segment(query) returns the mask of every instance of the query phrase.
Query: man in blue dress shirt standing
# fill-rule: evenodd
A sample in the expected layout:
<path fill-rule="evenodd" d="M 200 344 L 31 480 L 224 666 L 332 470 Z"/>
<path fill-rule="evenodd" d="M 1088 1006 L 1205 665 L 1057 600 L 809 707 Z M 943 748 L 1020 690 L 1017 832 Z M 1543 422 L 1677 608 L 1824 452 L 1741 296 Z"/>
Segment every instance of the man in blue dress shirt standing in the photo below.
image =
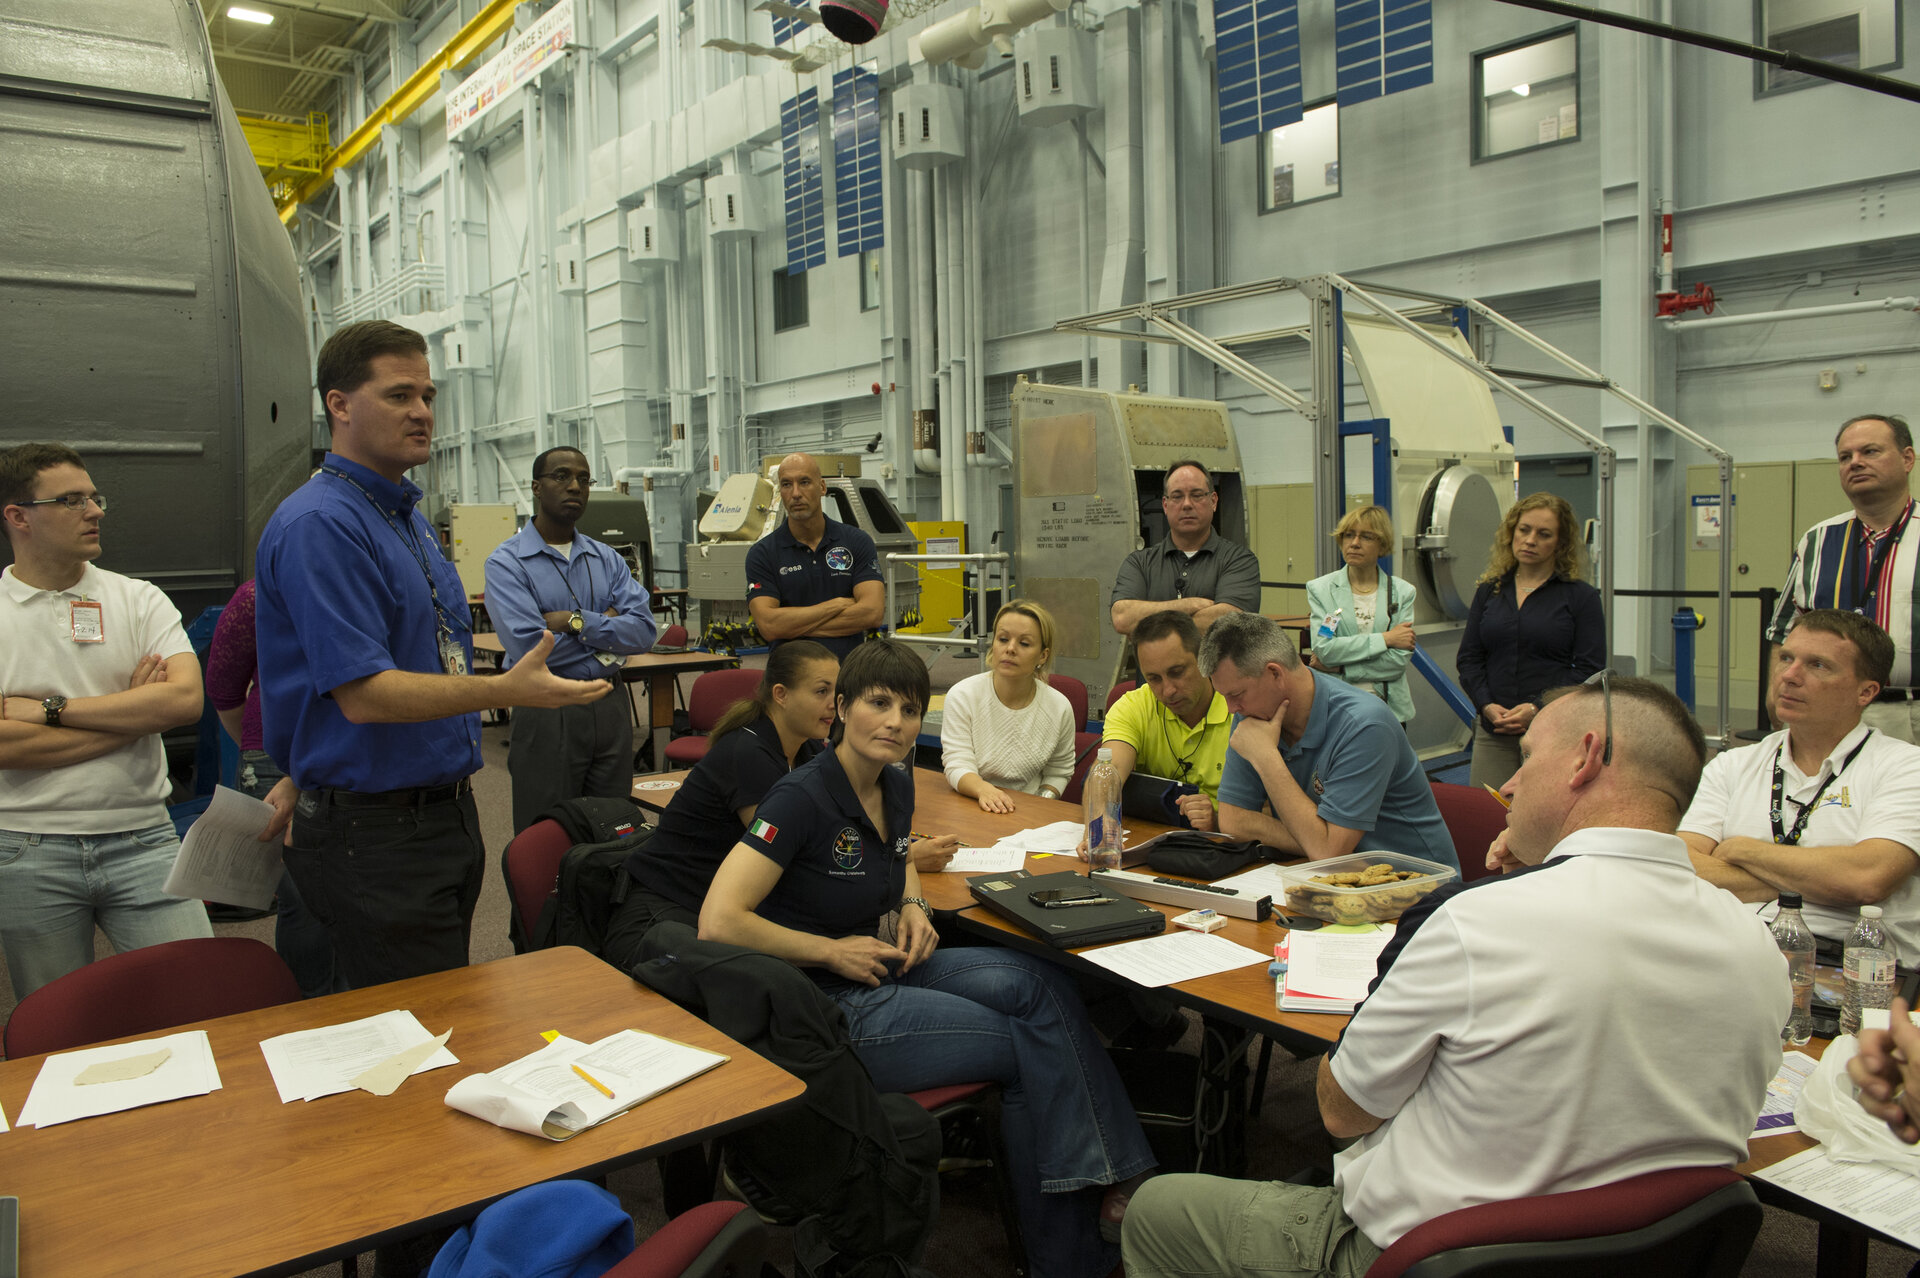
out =
<path fill-rule="evenodd" d="M 317 382 L 328 416 L 333 443 L 320 472 L 281 504 L 261 537 L 256 568 L 256 615 L 264 745 L 287 776 L 268 799 L 292 819 L 284 858 L 305 902 L 331 934 L 344 980 L 355 988 L 463 965 L 486 860 L 469 778 L 481 766 L 478 711 L 492 707 L 586 705 L 608 694 L 611 684 L 561 679 L 545 667 L 554 639 L 547 635 L 502 676 L 471 677 L 471 634 L 464 588 L 417 505 L 423 494 L 405 474 L 430 459 L 435 399 L 424 337 L 387 321 L 366 321 L 337 330 L 319 352 Z"/>
<path fill-rule="evenodd" d="M 491 553 L 486 564 L 486 605 L 509 662 L 517 662 L 550 632 L 558 636 L 546 665 L 555 675 L 572 680 L 616 679 L 626 656 L 649 651 L 658 633 L 646 590 L 637 583 L 618 551 L 575 530 L 591 495 L 592 478 L 585 454 L 567 446 L 541 452 L 532 465 L 536 513 L 526 526 Z M 591 704 L 522 710 L 514 716 L 508 760 L 512 780 L 514 829 L 522 831 L 554 804 L 576 796 L 625 797 L 631 793 L 634 747 L 631 715 L 624 697 L 609 697 Z"/>

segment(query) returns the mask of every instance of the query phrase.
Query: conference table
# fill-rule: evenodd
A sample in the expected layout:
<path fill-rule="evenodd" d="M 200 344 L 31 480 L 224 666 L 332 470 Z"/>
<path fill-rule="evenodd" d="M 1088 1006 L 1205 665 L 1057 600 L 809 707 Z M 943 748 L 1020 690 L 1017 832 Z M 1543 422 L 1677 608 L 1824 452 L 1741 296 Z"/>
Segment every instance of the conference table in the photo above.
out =
<path fill-rule="evenodd" d="M 20 1272 L 33 1278 L 88 1278 L 133 1271 L 184 1278 L 293 1274 L 434 1228 L 461 1223 L 504 1194 L 558 1177 L 589 1177 L 748 1125 L 798 1101 L 802 1082 L 581 949 L 564 947 L 180 1027 L 207 1031 L 222 1085 L 207 1095 L 0 1136 L 0 1193 L 20 1197 Z M 728 1055 L 728 1062 L 567 1141 L 555 1142 L 500 1128 L 447 1107 L 443 1097 L 454 1082 L 537 1051 L 548 1028 L 587 1042 L 630 1027 Z M 393 1009 L 410 1010 L 430 1032 L 453 1031 L 447 1046 L 461 1064 L 411 1077 L 387 1098 L 359 1091 L 282 1105 L 258 1043 L 264 1038 L 358 1019 Z M 45 1057 L 36 1056 L 0 1063 L 0 1106 L 16 1118 Z"/>
<path fill-rule="evenodd" d="M 672 732 L 675 682 L 680 675 L 736 667 L 739 663 L 737 658 L 727 654 L 690 650 L 684 652 L 635 654 L 626 658 L 618 675 L 627 684 L 645 681 L 649 703 L 649 728 L 653 745 L 652 758 L 657 762 L 665 759 L 664 751 Z M 504 658 L 504 647 L 496 631 L 473 635 L 475 650 Z"/>

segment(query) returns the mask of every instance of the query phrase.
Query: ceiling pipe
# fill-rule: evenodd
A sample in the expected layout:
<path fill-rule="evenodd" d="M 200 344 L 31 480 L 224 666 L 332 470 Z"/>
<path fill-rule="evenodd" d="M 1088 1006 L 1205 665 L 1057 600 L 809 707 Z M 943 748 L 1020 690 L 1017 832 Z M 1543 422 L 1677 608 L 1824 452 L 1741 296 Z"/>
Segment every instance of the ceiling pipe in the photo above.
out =
<path fill-rule="evenodd" d="M 1722 315 L 1692 320 L 1666 320 L 1668 327 L 1677 331 L 1860 313 L 1890 311 L 1920 311 L 1920 296 L 1887 297 L 1873 301 L 1863 301 L 1735 315 Z"/>

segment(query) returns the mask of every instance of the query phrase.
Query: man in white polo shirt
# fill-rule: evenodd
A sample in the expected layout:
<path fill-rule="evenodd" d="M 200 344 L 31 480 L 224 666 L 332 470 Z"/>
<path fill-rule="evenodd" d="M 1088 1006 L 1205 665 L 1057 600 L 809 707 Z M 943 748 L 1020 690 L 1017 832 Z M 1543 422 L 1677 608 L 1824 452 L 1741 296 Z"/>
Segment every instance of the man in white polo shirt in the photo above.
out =
<path fill-rule="evenodd" d="M 1587 1188 L 1671 1167 L 1737 1165 L 1780 1059 L 1779 1034 L 1791 1004 L 1784 962 L 1760 920 L 1693 874 L 1674 827 L 1691 798 L 1705 752 L 1699 729 L 1673 695 L 1643 679 L 1581 686 L 1546 702 L 1522 742 L 1523 765 L 1502 791 L 1513 799 L 1508 826 L 1493 854 L 1510 873 L 1438 891 L 1401 918 L 1368 997 L 1318 1071 L 1318 1105 L 1329 1133 L 1354 1143 L 1336 1155 L 1330 1188 L 1170 1174 L 1144 1183 L 1123 1218 L 1124 1263 L 1128 1278 L 1193 1278 L 1196 1274 L 1357 1276 L 1407 1231 L 1442 1214 L 1472 1205 Z"/>
<path fill-rule="evenodd" d="M 96 568 L 105 503 L 76 453 L 60 444 L 28 444 L 0 453 L 0 513 L 15 561 L 0 574 L 0 935 L 16 999 L 92 960 L 96 921 L 117 951 L 212 934 L 203 904 L 166 895 L 160 888 L 179 848 L 165 805 L 169 790 L 161 732 L 197 720 L 202 709 L 201 669 L 173 605 L 154 585 Z"/>
<path fill-rule="evenodd" d="M 1768 901 L 1785 890 L 1803 897 L 1803 916 L 1817 936 L 1843 942 L 1854 927 L 1860 905 L 1879 904 L 1889 939 L 1905 965 L 1920 959 L 1920 783 L 1920 748 L 1864 724 L 1863 713 L 1885 685 L 1895 658 L 1895 643 L 1877 624 L 1853 612 L 1822 609 L 1800 613 L 1776 651 L 1770 694 L 1774 716 L 1787 727 L 1758 743 L 1723 753 L 1706 767 L 1698 794 L 1679 827 L 1700 875 L 1746 901 Z"/>

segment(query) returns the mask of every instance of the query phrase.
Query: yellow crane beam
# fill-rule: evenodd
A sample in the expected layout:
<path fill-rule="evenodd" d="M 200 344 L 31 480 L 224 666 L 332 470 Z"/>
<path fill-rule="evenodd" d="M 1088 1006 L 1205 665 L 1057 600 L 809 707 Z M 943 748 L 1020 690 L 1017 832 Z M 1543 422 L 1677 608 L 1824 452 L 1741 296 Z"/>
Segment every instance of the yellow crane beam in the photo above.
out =
<path fill-rule="evenodd" d="M 438 90 L 441 72 L 466 66 L 505 32 L 510 30 L 517 0 L 492 0 L 445 45 L 423 64 L 386 101 L 324 158 L 317 173 L 298 186 L 281 203 L 279 213 L 284 224 L 290 222 L 298 205 L 318 194 L 336 171 L 355 162 L 376 142 L 383 127 L 403 121 Z"/>

